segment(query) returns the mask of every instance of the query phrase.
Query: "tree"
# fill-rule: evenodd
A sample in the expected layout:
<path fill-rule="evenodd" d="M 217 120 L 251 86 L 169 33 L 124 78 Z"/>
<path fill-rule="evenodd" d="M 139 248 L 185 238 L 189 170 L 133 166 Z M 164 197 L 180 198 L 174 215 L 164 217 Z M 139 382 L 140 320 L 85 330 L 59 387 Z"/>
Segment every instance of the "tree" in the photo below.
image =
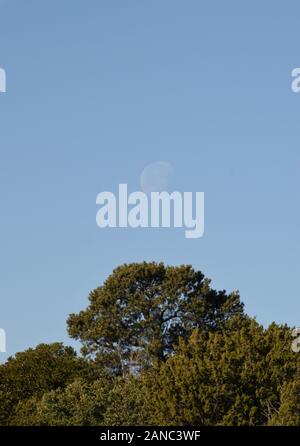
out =
<path fill-rule="evenodd" d="M 79 426 L 120 425 L 140 425 L 147 424 L 149 413 L 144 406 L 144 391 L 141 380 L 137 377 L 115 378 L 107 377 L 103 377 L 91 383 L 81 379 L 77 379 L 72 383 L 65 387 L 45 393 L 41 398 L 33 397 L 18 404 L 12 424 L 27 426 L 70 426 L 75 425 Z"/>
<path fill-rule="evenodd" d="M 90 293 L 90 307 L 76 315 L 71 315 L 68 321 L 70 335 L 81 340 L 86 358 L 78 357 L 73 349 L 60 343 L 42 344 L 17 355 L 0 366 L 0 424 L 28 426 L 101 425 L 190 425 L 300 425 L 300 355 L 291 351 L 292 331 L 287 325 L 272 324 L 266 329 L 255 320 L 245 315 L 237 293 L 227 294 L 223 291 L 215 291 L 210 286 L 210 281 L 189 266 L 167 267 L 160 263 L 122 265 L 116 269 L 103 285 Z"/>
<path fill-rule="evenodd" d="M 142 376 L 127 376 L 125 377 L 117 377 L 111 390 L 108 395 L 108 403 L 104 418 L 104 424 L 110 426 L 145 426 L 151 424 L 151 408 L 147 403 L 145 396 L 146 388 Z"/>
<path fill-rule="evenodd" d="M 124 265 L 114 270 L 104 284 L 90 293 L 88 309 L 77 314 L 71 314 L 68 320 L 68 330 L 71 338 L 80 339 L 83 345 L 82 353 L 89 357 L 97 357 L 106 363 L 117 373 L 124 372 L 135 364 L 151 364 L 155 357 L 162 361 L 172 352 L 180 337 L 187 339 L 195 328 L 200 328 L 204 330 L 216 330 L 221 328 L 227 320 L 235 315 L 243 313 L 243 306 L 240 302 L 238 293 L 232 293 L 227 295 L 225 291 L 216 291 L 210 287 L 210 281 L 200 272 L 195 270 L 190 266 L 165 267 L 162 263 L 145 263 Z"/>
<path fill-rule="evenodd" d="M 269 423 L 270 426 L 300 426 L 300 368 L 299 368 L 295 377 L 292 381 L 286 383 L 282 388 L 280 398 L 280 405 L 278 410 L 274 412 L 274 414 Z"/>
<path fill-rule="evenodd" d="M 46 393 L 42 396 L 40 400 L 28 401 L 17 408 L 16 415 L 16 419 L 24 425 L 57 426 L 84 426 L 99 425 L 103 424 L 103 419 L 107 404 L 107 394 L 109 390 L 108 381 L 102 380 L 98 380 L 93 383 L 88 382 L 82 379 L 77 379 L 64 388 L 59 388 Z"/>
<path fill-rule="evenodd" d="M 291 331 L 286 327 L 273 324 L 267 331 L 254 320 L 244 318 L 228 322 L 228 329 L 215 332 L 204 332 L 199 329 L 195 330 L 188 341 L 181 339 L 174 355 L 165 362 L 157 363 L 153 370 L 146 373 L 145 398 L 152 409 L 152 423 L 160 425 L 267 425 L 269 420 L 276 411 L 280 403 L 280 387 L 294 377 L 300 358 L 291 351 Z M 277 354 L 280 349 L 281 357 Z"/>
<path fill-rule="evenodd" d="M 70 347 L 66 347 L 61 343 L 55 343 L 51 344 L 40 344 L 34 349 L 30 349 L 21 353 L 17 353 L 15 357 L 10 357 L 6 363 L 0 366 L 0 398 L 1 402 L 0 411 L 0 425 L 10 424 L 10 418 L 13 417 L 18 403 L 29 399 L 35 396 L 38 397 L 42 396 L 45 392 L 56 389 L 72 382 L 76 376 L 80 376 L 81 374 L 88 375 L 88 366 L 84 360 L 77 357 L 75 351 Z"/>

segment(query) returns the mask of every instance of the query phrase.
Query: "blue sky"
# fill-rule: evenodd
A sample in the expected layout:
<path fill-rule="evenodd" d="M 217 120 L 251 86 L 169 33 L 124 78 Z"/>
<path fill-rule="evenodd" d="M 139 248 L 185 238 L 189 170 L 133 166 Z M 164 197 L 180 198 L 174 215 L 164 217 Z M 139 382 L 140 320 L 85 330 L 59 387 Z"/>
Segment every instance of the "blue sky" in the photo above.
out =
<path fill-rule="evenodd" d="M 275 321 L 300 326 L 299 281 L 299 169 L 300 94 L 291 93 L 291 70 L 300 65 L 299 40 L 300 4 L 296 1 L 270 1 L 128 0 L 8 0 L 0 2 L 0 66 L 7 71 L 7 93 L 0 95 L 0 269 L 0 326 L 7 331 L 7 356 L 39 343 L 59 340 L 76 345 L 68 339 L 65 322 L 69 313 L 86 308 L 88 292 L 100 284 L 115 267 L 125 262 L 152 260 L 175 264 L 189 263 L 212 279 L 213 286 L 219 289 L 239 290 L 247 312 L 265 324 Z M 167 161 L 174 168 L 174 188 L 183 191 L 204 191 L 206 200 L 205 235 L 202 239 L 188 240 L 180 229 L 126 229 L 100 230 L 96 225 L 96 195 L 103 190 L 117 191 L 118 183 L 127 183 L 132 191 L 140 189 L 139 178 L 146 165 L 158 161 Z"/>

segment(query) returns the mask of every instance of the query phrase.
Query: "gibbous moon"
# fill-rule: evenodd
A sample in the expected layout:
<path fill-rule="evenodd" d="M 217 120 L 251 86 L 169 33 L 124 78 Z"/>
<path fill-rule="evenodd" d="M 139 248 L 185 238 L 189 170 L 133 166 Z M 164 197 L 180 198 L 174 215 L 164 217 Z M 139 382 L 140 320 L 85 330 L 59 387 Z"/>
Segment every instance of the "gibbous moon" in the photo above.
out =
<path fill-rule="evenodd" d="M 140 181 L 141 187 L 144 192 L 149 195 L 153 192 L 158 192 L 169 191 L 172 184 L 173 175 L 174 171 L 173 166 L 168 162 L 159 161 L 159 162 L 152 163 L 145 167 L 141 174 Z"/>

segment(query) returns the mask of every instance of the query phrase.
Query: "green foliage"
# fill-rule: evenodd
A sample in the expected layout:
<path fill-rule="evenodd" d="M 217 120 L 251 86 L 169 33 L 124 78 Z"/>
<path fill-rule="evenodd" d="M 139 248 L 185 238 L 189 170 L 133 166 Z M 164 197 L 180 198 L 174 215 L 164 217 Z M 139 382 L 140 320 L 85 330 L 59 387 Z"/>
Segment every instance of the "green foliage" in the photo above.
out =
<path fill-rule="evenodd" d="M 117 426 L 127 425 L 140 426 L 149 425 L 151 420 L 151 408 L 147 403 L 145 396 L 146 390 L 144 381 L 138 376 L 130 376 L 123 378 L 116 378 L 115 382 L 108 396 L 107 404 L 107 408 L 104 419 L 104 425 Z"/>
<path fill-rule="evenodd" d="M 68 322 L 70 336 L 82 340 L 84 357 L 77 357 L 74 350 L 59 343 L 47 345 L 43 344 L 18 354 L 0 366 L 0 424 L 29 426 L 120 425 L 300 425 L 300 355 L 291 350 L 291 328 L 273 323 L 266 329 L 243 313 L 243 307 L 236 293 L 228 294 L 211 289 L 209 280 L 189 266 L 167 267 L 160 263 L 122 265 L 116 269 L 103 286 L 91 292 L 89 307 L 77 315 L 71 315 Z"/>
<path fill-rule="evenodd" d="M 21 401 L 17 407 L 14 419 L 11 424 L 16 424 L 26 426 L 33 426 L 37 425 L 44 426 L 48 425 L 55 426 L 63 426 L 80 425 L 84 426 L 103 425 L 142 425 L 147 422 L 149 414 L 146 410 L 143 394 L 144 390 L 141 380 L 132 376 L 125 378 L 116 378 L 113 380 L 106 378 L 98 379 L 93 383 L 78 379 L 64 388 L 60 388 L 46 393 L 39 399 L 35 397 L 25 401 Z"/>
<path fill-rule="evenodd" d="M 16 413 L 16 420 L 21 420 L 23 425 L 48 425 L 55 426 L 84 425 L 88 426 L 101 424 L 106 405 L 106 398 L 108 390 L 108 381 L 98 380 L 91 384 L 81 379 L 77 379 L 66 387 L 51 391 L 44 394 L 40 400 L 32 399 L 18 406 Z"/>
<path fill-rule="evenodd" d="M 242 314 L 243 308 L 237 293 L 227 294 L 223 291 L 215 291 L 210 286 L 210 281 L 190 266 L 166 267 L 162 264 L 145 263 L 124 265 L 116 269 L 103 285 L 90 293 L 89 299 L 90 303 L 88 308 L 77 315 L 73 314 L 69 317 L 68 326 L 70 336 L 76 339 L 80 339 L 83 344 L 82 354 L 92 357 L 96 355 L 118 373 L 124 373 L 128 367 L 137 364 L 149 365 L 155 357 L 162 360 L 172 352 L 180 337 L 187 339 L 194 328 L 200 328 L 204 330 L 213 330 L 220 329 L 226 320 L 237 314 Z"/>
<path fill-rule="evenodd" d="M 300 426 L 300 368 L 299 368 L 294 379 L 284 385 L 281 391 L 280 398 L 280 405 L 278 410 L 274 412 L 274 414 L 269 423 L 270 426 Z"/>
<path fill-rule="evenodd" d="M 292 352 L 290 347 L 291 339 L 290 330 L 286 327 L 281 327 L 274 324 L 266 331 L 253 320 L 242 320 L 238 328 L 216 332 L 204 333 L 199 330 L 195 330 L 188 342 L 182 340 L 174 356 L 169 358 L 165 363 L 157 363 L 155 369 L 147 375 L 146 397 L 152 409 L 152 420 L 155 424 L 166 425 L 267 425 L 279 404 L 280 398 L 280 386 L 294 377 L 300 358 Z"/>
<path fill-rule="evenodd" d="M 64 347 L 62 343 L 48 344 L 40 344 L 34 349 L 30 349 L 21 353 L 17 353 L 15 357 L 10 357 L 5 364 L 0 365 L 0 425 L 8 424 L 10 418 L 14 416 L 14 412 L 19 401 L 27 400 L 34 396 L 38 397 L 43 395 L 45 392 L 56 389 L 72 382 L 76 376 L 82 375 L 87 375 L 87 365 L 83 360 L 77 357 L 75 351 L 70 347 Z"/>

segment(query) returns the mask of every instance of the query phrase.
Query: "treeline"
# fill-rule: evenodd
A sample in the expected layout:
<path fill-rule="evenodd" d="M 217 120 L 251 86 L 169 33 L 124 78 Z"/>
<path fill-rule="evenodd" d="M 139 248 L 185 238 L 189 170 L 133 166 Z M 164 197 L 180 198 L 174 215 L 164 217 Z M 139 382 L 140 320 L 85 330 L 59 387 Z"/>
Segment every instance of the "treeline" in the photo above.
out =
<path fill-rule="evenodd" d="M 291 350 L 291 328 L 273 323 L 266 329 L 246 315 L 238 293 L 212 290 L 209 280 L 190 266 L 169 267 L 154 263 L 122 265 L 115 270 L 102 286 L 91 292 L 87 309 L 69 317 L 67 323 L 70 336 L 81 341 L 82 349 L 79 357 L 72 348 L 59 343 L 44 344 L 17 354 L 0 367 L 0 425 L 6 425 L 190 425 L 300 425 L 300 355 Z"/>

